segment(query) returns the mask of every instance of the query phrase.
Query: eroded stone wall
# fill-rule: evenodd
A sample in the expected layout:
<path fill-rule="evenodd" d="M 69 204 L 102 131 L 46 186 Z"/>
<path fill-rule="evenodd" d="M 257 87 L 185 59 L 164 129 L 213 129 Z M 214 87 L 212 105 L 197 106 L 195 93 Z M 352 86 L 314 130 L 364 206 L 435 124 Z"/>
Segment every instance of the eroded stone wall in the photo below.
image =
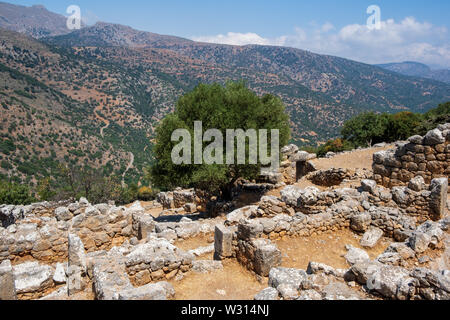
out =
<path fill-rule="evenodd" d="M 374 154 L 373 158 L 374 162 L 373 166 L 374 178 L 378 184 L 388 187 L 405 186 L 415 177 L 420 176 L 424 178 L 426 184 L 430 184 L 434 178 L 450 177 L 450 124 L 445 124 L 427 133 L 424 137 L 420 136 L 413 136 L 406 142 L 397 143 L 397 147 L 395 150 L 383 151 Z"/>

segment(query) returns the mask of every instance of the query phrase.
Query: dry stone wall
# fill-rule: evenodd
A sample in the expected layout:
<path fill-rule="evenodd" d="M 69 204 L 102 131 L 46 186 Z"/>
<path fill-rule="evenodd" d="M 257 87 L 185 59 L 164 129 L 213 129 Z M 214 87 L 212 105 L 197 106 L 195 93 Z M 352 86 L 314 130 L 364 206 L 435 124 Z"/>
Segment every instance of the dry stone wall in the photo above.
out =
<path fill-rule="evenodd" d="M 2 224 L 6 227 L 0 228 L 0 261 L 9 260 L 15 263 L 31 259 L 47 263 L 61 262 L 68 258 L 68 236 L 70 232 L 79 236 L 88 252 L 100 250 L 108 250 L 112 247 L 119 245 L 126 239 L 133 236 L 132 219 L 133 213 L 139 212 L 144 209 L 138 204 L 128 208 L 104 204 L 92 205 L 82 198 L 79 202 L 73 203 L 65 207 L 61 207 L 55 203 L 52 209 L 49 204 L 39 204 L 32 206 L 11 206 L 0 208 L 4 216 L 10 216 L 17 212 L 22 212 L 20 216 L 15 215 L 14 224 Z M 42 214 L 42 207 L 46 207 L 45 214 Z"/>
<path fill-rule="evenodd" d="M 403 210 L 407 216 L 413 217 L 417 219 L 417 223 L 422 223 L 428 220 L 436 221 L 445 218 L 446 210 L 446 203 L 448 188 L 448 178 L 441 178 L 433 179 L 428 186 L 420 175 L 410 181 L 408 186 L 396 187 L 389 189 L 377 185 L 375 181 L 371 180 L 362 180 L 362 189 L 369 202 L 377 207 L 382 206 L 395 208 Z"/>
<path fill-rule="evenodd" d="M 378 184 L 388 187 L 405 186 L 415 177 L 420 176 L 425 180 L 425 183 L 430 184 L 433 179 L 445 177 L 448 179 L 450 175 L 450 124 L 445 124 L 427 133 L 424 137 L 420 136 L 413 136 L 406 142 L 397 143 L 397 147 L 395 150 L 383 151 L 374 154 L 373 163 L 374 178 Z"/>

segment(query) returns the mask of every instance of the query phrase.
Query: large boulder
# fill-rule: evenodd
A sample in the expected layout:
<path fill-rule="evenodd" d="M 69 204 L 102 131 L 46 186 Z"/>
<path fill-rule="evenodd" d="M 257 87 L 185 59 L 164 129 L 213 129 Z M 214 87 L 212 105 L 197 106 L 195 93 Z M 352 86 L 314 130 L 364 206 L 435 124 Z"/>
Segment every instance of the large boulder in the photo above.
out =
<path fill-rule="evenodd" d="M 55 216 L 58 221 L 68 221 L 72 219 L 73 217 L 73 215 L 70 210 L 66 207 L 57 207 L 59 208 L 55 209 Z"/>
<path fill-rule="evenodd" d="M 361 187 L 363 191 L 368 192 L 372 194 L 374 194 L 376 189 L 377 185 L 376 181 L 372 180 L 365 179 L 361 181 Z"/>
<path fill-rule="evenodd" d="M 251 216 L 255 214 L 258 209 L 258 206 L 252 205 L 254 206 L 248 206 L 235 210 L 227 215 L 226 220 L 226 224 L 228 225 L 232 225 L 237 223 L 241 220 L 243 219 L 247 219 Z"/>
<path fill-rule="evenodd" d="M 296 300 L 299 296 L 299 289 L 294 286 L 290 284 L 282 284 L 277 287 L 277 291 L 278 291 L 283 300 Z"/>
<path fill-rule="evenodd" d="M 369 230 L 365 232 L 361 240 L 361 246 L 369 248 L 371 248 L 375 247 L 378 242 L 382 237 L 384 233 L 381 229 L 377 228 L 369 228 Z"/>
<path fill-rule="evenodd" d="M 305 151 L 300 151 L 291 156 L 289 160 L 292 162 L 304 162 L 318 158 L 316 154 L 311 154 Z"/>
<path fill-rule="evenodd" d="M 277 267 L 281 265 L 282 256 L 281 252 L 276 245 L 265 239 L 259 239 L 252 241 L 254 248 L 255 246 L 254 260 L 253 264 L 255 272 L 262 276 L 267 277 L 272 268 Z"/>
<path fill-rule="evenodd" d="M 271 184 L 275 185 L 281 183 L 283 179 L 283 175 L 276 170 L 273 170 L 270 168 L 266 169 L 263 169 L 260 174 L 258 178 L 258 182 Z"/>
<path fill-rule="evenodd" d="M 368 228 L 372 222 L 372 218 L 370 213 L 362 213 L 351 216 L 351 220 L 350 223 L 351 229 L 357 232 L 365 232 Z"/>
<path fill-rule="evenodd" d="M 368 279 L 366 285 L 369 290 L 377 292 L 386 298 L 391 299 L 407 300 L 414 296 L 415 292 L 415 288 L 418 283 L 418 281 L 410 276 L 408 271 L 401 267 L 385 265 L 377 269 Z"/>
<path fill-rule="evenodd" d="M 201 231 L 200 227 L 201 227 L 200 223 L 196 222 L 183 222 L 179 224 L 179 225 L 175 230 L 177 233 L 178 238 L 187 239 L 195 236 L 199 234 Z"/>
<path fill-rule="evenodd" d="M 32 293 L 41 292 L 49 288 L 53 285 L 53 277 L 54 271 L 52 267 L 46 265 L 42 265 L 37 262 L 27 262 L 13 267 L 13 271 L 14 275 L 16 292 L 19 294 L 28 293 Z"/>
<path fill-rule="evenodd" d="M 409 182 L 408 187 L 412 190 L 418 192 L 422 191 L 426 189 L 426 184 L 424 179 L 422 176 L 418 176 L 414 178 Z"/>
<path fill-rule="evenodd" d="M 289 156 L 297 152 L 298 152 L 299 149 L 298 146 L 294 145 L 295 144 L 291 144 L 287 146 L 286 146 L 281 149 L 281 153 L 284 155 Z"/>
<path fill-rule="evenodd" d="M 259 221 L 251 220 L 249 221 L 243 221 L 238 225 L 237 238 L 243 240 L 247 240 L 256 239 L 261 237 L 264 231 L 264 227 L 263 226 Z"/>
<path fill-rule="evenodd" d="M 435 129 L 430 131 L 425 135 L 424 140 L 424 144 L 429 145 L 435 145 L 445 143 L 445 138 L 442 134 L 442 133 L 439 129 Z"/>
<path fill-rule="evenodd" d="M 409 243 L 411 247 L 414 251 L 418 253 L 422 253 L 426 251 L 431 244 L 434 248 L 442 241 L 444 236 L 444 232 L 441 228 L 441 224 L 436 222 L 428 221 L 421 225 L 414 231 L 412 235 L 409 239 Z"/>
<path fill-rule="evenodd" d="M 162 270 L 165 265 L 174 264 L 190 264 L 194 260 L 194 256 L 174 246 L 166 240 L 162 239 L 156 239 L 154 240 L 150 240 L 146 243 L 140 244 L 134 247 L 130 253 L 125 258 L 125 263 L 127 267 L 131 267 L 145 264 L 151 266 L 152 271 Z"/>
<path fill-rule="evenodd" d="M 147 239 L 151 234 L 155 232 L 155 228 L 156 224 L 152 216 L 143 214 L 139 216 L 138 227 L 138 239 L 142 240 L 143 239 Z"/>
<path fill-rule="evenodd" d="M 415 268 L 411 273 L 412 277 L 418 280 L 420 287 L 419 292 L 424 299 L 431 300 L 450 300 L 450 271 L 448 270 L 437 271 L 424 268 Z"/>
<path fill-rule="evenodd" d="M 103 259 L 105 260 L 97 261 L 93 267 L 93 284 L 95 296 L 97 300 L 118 300 L 119 298 L 118 293 L 134 289 L 130 281 L 124 265 L 108 258 Z"/>
<path fill-rule="evenodd" d="M 366 261 L 370 259 L 368 253 L 361 249 L 357 248 L 356 248 L 350 245 L 347 245 L 346 247 L 348 251 L 346 255 L 345 256 L 346 261 L 351 265 Z"/>
<path fill-rule="evenodd" d="M 295 186 L 289 185 L 282 189 L 280 193 L 281 193 L 281 200 L 288 205 L 292 207 L 296 207 L 297 205 L 297 201 L 300 197 L 303 192 L 304 194 L 304 190 L 300 188 Z"/>
<path fill-rule="evenodd" d="M 378 269 L 382 267 L 382 265 L 379 261 L 364 260 L 353 265 L 349 270 L 351 274 L 353 274 L 355 279 L 358 283 L 362 285 L 366 285 L 367 281 Z"/>
<path fill-rule="evenodd" d="M 307 279 L 307 275 L 305 271 L 297 269 L 289 268 L 277 267 L 279 268 L 274 268 L 270 270 L 269 277 L 269 286 L 277 289 L 279 285 L 284 284 L 289 284 L 299 289 L 303 281 Z"/>

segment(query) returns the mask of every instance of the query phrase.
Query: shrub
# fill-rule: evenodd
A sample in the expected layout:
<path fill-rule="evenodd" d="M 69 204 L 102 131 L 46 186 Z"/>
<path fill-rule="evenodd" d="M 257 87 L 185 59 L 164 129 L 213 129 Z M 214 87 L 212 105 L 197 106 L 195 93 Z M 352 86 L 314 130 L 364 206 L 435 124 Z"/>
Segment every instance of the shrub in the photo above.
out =
<path fill-rule="evenodd" d="M 34 197 L 31 194 L 30 188 L 26 185 L 20 184 L 13 182 L 8 182 L 0 179 L 0 204 L 26 205 L 31 203 L 35 201 Z"/>
<path fill-rule="evenodd" d="M 154 199 L 155 197 L 154 193 L 152 189 L 152 188 L 144 186 L 144 187 L 139 188 L 138 193 L 137 195 L 139 200 L 145 201 L 149 201 Z"/>

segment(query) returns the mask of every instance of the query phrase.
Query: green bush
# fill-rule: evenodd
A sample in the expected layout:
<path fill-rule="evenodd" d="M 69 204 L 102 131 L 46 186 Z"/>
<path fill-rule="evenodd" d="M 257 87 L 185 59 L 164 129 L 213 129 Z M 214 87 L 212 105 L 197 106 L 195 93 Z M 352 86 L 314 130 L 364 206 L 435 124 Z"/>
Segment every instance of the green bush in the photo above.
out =
<path fill-rule="evenodd" d="M 357 146 L 370 146 L 377 143 L 386 142 L 394 142 L 400 140 L 405 140 L 414 135 L 424 135 L 430 130 L 434 129 L 437 125 L 450 122 L 450 101 L 424 114 L 408 112 L 402 112 L 395 114 L 377 114 L 370 112 L 361 114 L 345 122 L 344 126 L 341 132 L 342 137 Z"/>
<path fill-rule="evenodd" d="M 8 182 L 0 179 L 0 204 L 26 205 L 32 203 L 36 201 L 34 197 L 31 194 L 30 188 L 26 185 L 20 184 L 13 182 Z"/>
<path fill-rule="evenodd" d="M 401 112 L 394 114 L 377 114 L 373 112 L 369 112 L 363 113 L 345 122 L 341 132 L 342 138 L 329 141 L 325 144 L 316 148 L 311 147 L 302 149 L 307 151 L 317 153 L 319 157 L 325 156 L 327 152 L 339 152 L 353 149 L 359 147 L 366 147 L 383 142 L 389 143 L 401 140 L 405 140 L 414 135 L 424 135 L 430 130 L 436 128 L 439 124 L 450 123 L 450 102 L 446 102 L 424 114 L 408 112 Z"/>
<path fill-rule="evenodd" d="M 350 142 L 344 139 L 340 138 L 337 139 L 328 141 L 327 143 L 317 148 L 316 152 L 318 157 L 324 157 L 328 152 L 332 152 L 336 153 L 351 150 L 354 148 L 354 145 Z"/>

